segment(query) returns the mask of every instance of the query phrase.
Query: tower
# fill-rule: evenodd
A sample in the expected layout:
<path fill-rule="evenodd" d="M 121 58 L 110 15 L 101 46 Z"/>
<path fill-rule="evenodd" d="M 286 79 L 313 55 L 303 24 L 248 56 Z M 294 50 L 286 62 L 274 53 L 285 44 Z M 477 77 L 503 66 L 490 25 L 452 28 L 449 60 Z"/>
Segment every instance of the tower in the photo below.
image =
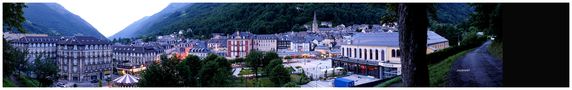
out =
<path fill-rule="evenodd" d="M 312 32 L 318 32 L 318 22 L 316 16 L 316 12 L 314 12 L 313 20 L 312 25 Z"/>

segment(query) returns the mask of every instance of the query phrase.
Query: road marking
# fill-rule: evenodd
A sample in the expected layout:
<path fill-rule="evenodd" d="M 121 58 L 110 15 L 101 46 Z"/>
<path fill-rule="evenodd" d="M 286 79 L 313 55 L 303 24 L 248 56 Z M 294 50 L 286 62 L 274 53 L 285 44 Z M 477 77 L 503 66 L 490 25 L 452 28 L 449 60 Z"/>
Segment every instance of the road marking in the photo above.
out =
<path fill-rule="evenodd" d="M 458 69 L 455 71 L 460 72 L 469 72 L 471 70 L 469 69 Z"/>

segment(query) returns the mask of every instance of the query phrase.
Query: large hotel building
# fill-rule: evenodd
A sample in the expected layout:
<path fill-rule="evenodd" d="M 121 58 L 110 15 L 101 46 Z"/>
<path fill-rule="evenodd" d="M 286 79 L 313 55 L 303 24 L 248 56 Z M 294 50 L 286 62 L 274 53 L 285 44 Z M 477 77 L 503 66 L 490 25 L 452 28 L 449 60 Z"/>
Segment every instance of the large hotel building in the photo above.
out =
<path fill-rule="evenodd" d="M 111 64 L 112 60 L 112 55 L 111 42 L 105 40 L 101 40 L 94 37 L 84 36 L 63 37 L 51 36 L 25 36 L 21 38 L 15 39 L 11 44 L 18 49 L 28 51 L 28 57 L 36 57 L 40 56 L 43 60 L 54 60 L 58 66 L 59 70 L 60 79 L 64 80 L 73 81 L 85 81 L 104 78 L 103 77 L 104 72 L 109 72 L 112 68 Z"/>
<path fill-rule="evenodd" d="M 341 48 L 342 56 L 332 60 L 333 67 L 342 67 L 351 72 L 358 74 L 370 76 L 383 79 L 386 78 L 390 78 L 401 74 L 401 63 L 399 51 L 399 33 L 387 33 L 384 32 L 380 33 L 360 33 L 353 36 L 351 38 L 349 41 L 342 43 Z M 443 49 L 448 47 L 448 40 L 431 31 L 428 31 L 428 39 L 427 43 L 428 45 L 427 54 L 437 50 Z"/>

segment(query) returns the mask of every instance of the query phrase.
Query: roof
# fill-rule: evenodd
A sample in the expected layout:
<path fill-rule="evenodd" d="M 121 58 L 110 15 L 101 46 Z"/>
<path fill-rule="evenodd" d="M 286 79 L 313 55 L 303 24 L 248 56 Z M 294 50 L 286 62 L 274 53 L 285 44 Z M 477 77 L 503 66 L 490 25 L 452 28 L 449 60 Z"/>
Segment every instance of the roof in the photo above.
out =
<path fill-rule="evenodd" d="M 377 33 L 358 33 L 354 35 L 351 39 L 351 45 L 355 45 L 374 46 L 385 46 L 398 47 L 399 45 L 399 33 L 375 32 Z M 443 42 L 447 41 L 449 41 L 436 33 L 432 31 L 429 31 L 427 32 L 428 38 L 427 44 L 431 44 Z M 346 45 L 348 44 L 346 43 L 342 43 Z"/>
<path fill-rule="evenodd" d="M 432 44 L 437 43 L 449 41 L 447 39 L 443 37 L 432 31 L 428 31 L 428 38 L 427 42 L 428 44 Z"/>
<path fill-rule="evenodd" d="M 261 35 L 255 35 L 254 39 L 263 40 L 276 40 L 278 37 L 272 34 L 263 34 Z"/>
<path fill-rule="evenodd" d="M 75 36 L 71 37 L 62 39 L 64 40 L 60 40 L 59 39 L 58 44 L 77 45 L 86 45 L 103 44 L 112 44 L 111 42 L 107 40 L 103 40 L 90 36 Z"/>
<path fill-rule="evenodd" d="M 113 52 L 116 53 L 145 53 L 156 52 L 160 52 L 160 50 L 154 47 L 148 46 L 112 46 Z"/>
<path fill-rule="evenodd" d="M 193 48 L 188 51 L 190 52 L 195 52 L 202 53 L 200 52 L 204 53 L 208 53 L 210 50 L 206 48 Z"/>
<path fill-rule="evenodd" d="M 26 36 L 24 37 L 23 37 L 19 39 L 13 41 L 13 43 L 56 43 L 62 38 L 64 37 L 50 36 Z"/>
<path fill-rule="evenodd" d="M 236 31 L 238 32 L 233 33 L 229 39 L 239 39 L 236 37 L 239 37 L 243 39 L 248 39 L 253 38 L 254 34 L 253 34 L 249 32 L 240 32 Z"/>

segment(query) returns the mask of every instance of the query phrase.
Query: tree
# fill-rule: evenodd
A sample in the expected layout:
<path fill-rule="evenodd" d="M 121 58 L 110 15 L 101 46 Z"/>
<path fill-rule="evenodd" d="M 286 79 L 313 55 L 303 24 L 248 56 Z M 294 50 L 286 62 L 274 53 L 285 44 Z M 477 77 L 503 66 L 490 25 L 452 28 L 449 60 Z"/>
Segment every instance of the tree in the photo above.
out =
<path fill-rule="evenodd" d="M 179 61 L 176 57 L 168 58 L 165 55 L 160 55 L 161 60 L 161 64 L 153 63 L 147 67 L 147 70 L 143 71 L 142 75 L 141 73 L 141 78 L 138 84 L 138 86 L 147 87 L 171 87 L 180 86 L 181 80 L 180 73 L 177 69 L 176 66 L 179 62 Z"/>
<path fill-rule="evenodd" d="M 254 70 L 255 78 L 258 79 L 258 67 L 262 66 L 260 65 L 263 57 L 263 53 L 259 51 L 253 50 L 246 56 L 245 60 L 246 64 L 246 65 Z M 258 81 L 257 79 L 256 81 Z"/>
<path fill-rule="evenodd" d="M 217 57 L 213 59 L 215 60 L 203 60 L 203 64 L 200 70 L 199 71 L 198 78 L 199 76 L 199 86 L 207 87 L 226 86 L 231 82 L 229 81 L 232 77 L 232 74 L 230 65 L 224 57 Z"/>
<path fill-rule="evenodd" d="M 290 82 L 291 78 L 290 77 L 290 71 L 288 69 L 284 68 L 285 67 L 281 64 L 280 64 L 278 65 L 277 65 L 273 67 L 271 73 L 270 71 L 269 79 L 273 81 L 274 85 L 279 86 L 281 86 L 288 82 Z"/>
<path fill-rule="evenodd" d="M 201 63 L 200 58 L 194 55 L 190 55 L 186 57 L 182 63 L 183 64 L 188 67 L 189 73 L 188 77 L 185 82 L 186 82 L 186 85 L 193 86 L 198 86 L 198 74 L 202 64 Z"/>
<path fill-rule="evenodd" d="M 427 61 L 425 61 L 426 55 L 427 33 L 428 21 L 427 14 L 429 6 L 428 4 L 399 4 L 397 8 L 399 37 L 399 41 L 400 51 L 402 63 L 402 79 L 405 86 L 429 86 L 428 70 L 428 66 Z"/>
<path fill-rule="evenodd" d="M 26 21 L 25 17 L 23 15 L 24 13 L 23 8 L 26 8 L 26 5 L 23 3 L 3 3 L 3 22 L 7 27 L 8 30 L 11 31 L 16 28 L 19 32 L 24 33 L 27 31 L 23 28 L 22 23 Z"/>
<path fill-rule="evenodd" d="M 275 66 L 282 65 L 282 63 L 283 65 L 282 60 L 278 59 L 275 59 L 271 60 L 271 62 L 264 68 L 264 72 L 266 75 L 270 75 L 271 72 L 274 72 L 272 71 Z"/>
<path fill-rule="evenodd" d="M 40 86 L 44 87 L 48 87 L 53 84 L 54 81 L 58 79 L 58 68 L 54 60 L 49 59 L 43 60 L 42 61 L 41 57 L 37 57 L 34 62 L 34 71 L 37 77 L 37 80 L 40 82 Z"/>
<path fill-rule="evenodd" d="M 484 4 L 482 3 L 478 3 L 480 4 L 470 4 L 470 5 L 475 7 L 475 9 L 476 13 L 472 14 L 470 20 L 468 21 L 472 22 L 470 24 L 471 26 L 475 26 L 477 29 L 485 32 L 488 34 L 494 35 L 496 36 L 495 41 L 497 40 L 501 41 L 502 39 L 502 26 L 500 13 L 501 4 L 488 3 Z"/>

